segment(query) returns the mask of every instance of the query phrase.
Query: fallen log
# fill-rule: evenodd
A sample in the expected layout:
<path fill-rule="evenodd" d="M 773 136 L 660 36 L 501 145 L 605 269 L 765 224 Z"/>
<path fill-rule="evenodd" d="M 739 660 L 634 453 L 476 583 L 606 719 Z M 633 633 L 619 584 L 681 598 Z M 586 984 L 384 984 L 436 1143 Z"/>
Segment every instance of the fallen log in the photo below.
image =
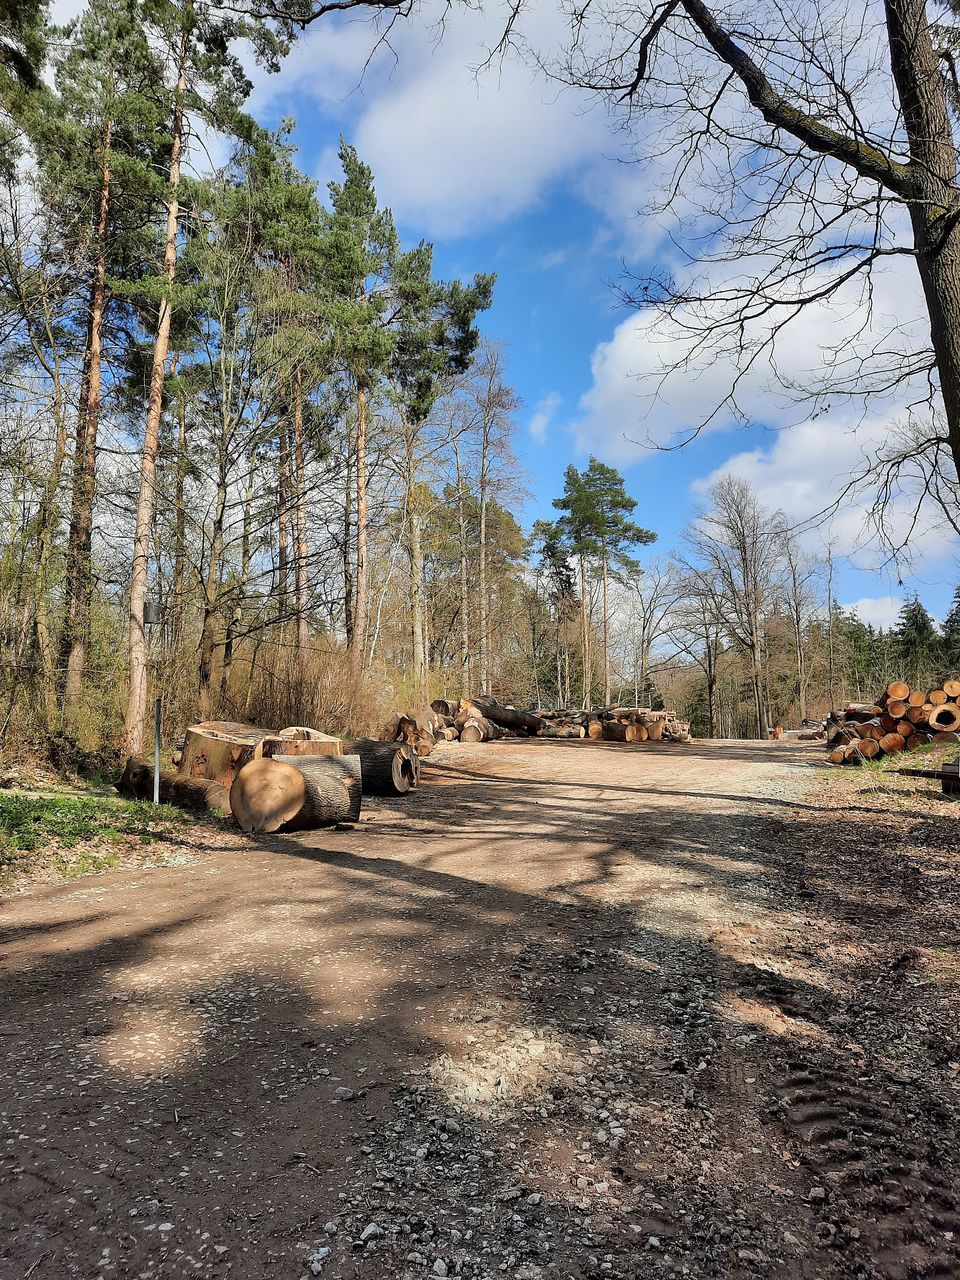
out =
<path fill-rule="evenodd" d="M 538 736 L 550 738 L 565 739 L 579 739 L 586 736 L 586 731 L 582 726 L 566 725 L 559 725 L 547 724 L 540 732 Z"/>
<path fill-rule="evenodd" d="M 403 714 L 395 714 L 385 726 L 380 740 L 386 742 L 403 741 L 414 744 L 418 730 L 416 719 Z"/>
<path fill-rule="evenodd" d="M 544 727 L 545 721 L 532 713 L 518 710 L 512 707 L 504 707 L 493 698 L 485 695 L 462 699 L 460 705 L 461 709 L 465 704 L 474 708 L 489 720 L 503 728 L 524 731 L 531 735 L 536 735 Z"/>
<path fill-rule="evenodd" d="M 186 777 L 168 770 L 160 773 L 160 801 L 195 811 L 218 813 L 229 817 L 230 811 L 229 792 L 223 784 L 214 779 Z M 143 758 L 129 757 L 123 771 L 115 786 L 120 794 L 143 801 L 153 800 L 154 790 L 154 761 Z"/>
<path fill-rule="evenodd" d="M 458 708 L 458 702 L 445 699 L 439 698 L 433 700 L 430 705 L 432 710 L 436 713 L 442 716 L 452 718 L 456 716 Z"/>
<path fill-rule="evenodd" d="M 468 743 L 475 743 L 495 740 L 502 736 L 500 728 L 497 724 L 483 716 L 477 715 L 467 720 L 460 731 L 460 741 Z"/>
<path fill-rule="evenodd" d="M 360 760 L 363 794 L 390 795 L 405 795 L 418 784 L 420 770 L 419 759 L 414 749 L 405 743 L 383 743 L 368 738 L 343 742 L 345 753 L 358 755 Z"/>
<path fill-rule="evenodd" d="M 237 773 L 230 790 L 230 804 L 237 823 L 245 832 L 274 832 L 282 828 L 289 830 L 306 829 L 339 823 L 354 823 L 359 820 L 362 798 L 361 762 L 358 754 L 335 756 L 278 756 L 250 761 Z"/>

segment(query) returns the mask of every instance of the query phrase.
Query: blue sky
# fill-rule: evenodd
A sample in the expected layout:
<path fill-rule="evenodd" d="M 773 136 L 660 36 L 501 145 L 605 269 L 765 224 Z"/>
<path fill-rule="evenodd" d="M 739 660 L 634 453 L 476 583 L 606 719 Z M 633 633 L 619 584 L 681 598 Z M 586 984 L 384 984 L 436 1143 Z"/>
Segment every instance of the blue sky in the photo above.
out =
<path fill-rule="evenodd" d="M 510 377 L 524 401 L 518 443 L 532 497 L 522 516 L 526 524 L 549 511 L 569 461 L 583 466 L 591 452 L 620 467 L 638 504 L 637 518 L 660 535 L 656 550 L 668 554 L 711 476 L 728 467 L 752 481 L 762 500 L 800 521 L 831 498 L 871 442 L 882 438 L 895 404 L 860 417 L 838 410 L 811 423 L 755 377 L 744 399 L 752 425 L 735 427 L 723 421 L 681 452 L 665 453 L 630 445 L 626 437 L 666 439 L 709 410 L 730 368 L 688 369 L 652 400 L 649 379 L 665 360 L 649 325 L 619 304 L 613 288 L 625 265 L 639 272 L 670 257 L 670 216 L 644 217 L 641 212 L 658 180 L 655 167 L 629 163 L 630 140 L 595 102 L 557 89 L 517 61 L 474 75 L 490 19 L 477 11 L 454 11 L 441 44 L 425 20 L 397 27 L 390 37 L 397 58 L 384 50 L 365 68 L 373 37 L 363 21 L 315 27 L 296 48 L 278 76 L 258 75 L 251 110 L 267 126 L 295 116 L 299 163 L 322 184 L 338 175 L 336 145 L 341 132 L 373 168 L 381 201 L 392 207 L 403 240 L 432 239 L 438 274 L 449 277 L 497 271 L 496 301 L 484 328 L 507 345 Z M 916 589 L 937 617 L 943 617 L 960 574 L 956 544 L 933 522 L 919 534 L 913 570 L 900 587 L 895 569 L 883 570 L 866 540 L 864 511 L 848 505 L 830 529 L 807 535 L 812 550 L 831 538 L 838 562 L 838 596 L 870 622 L 889 623 L 903 595 Z M 920 313 L 917 283 L 898 263 L 897 274 L 878 288 L 879 305 L 902 321 L 905 296 Z M 781 360 L 815 350 L 819 325 L 837 329 L 834 317 L 819 316 L 793 337 Z M 547 45 L 561 37 L 551 11 L 533 9 L 534 38 Z"/>

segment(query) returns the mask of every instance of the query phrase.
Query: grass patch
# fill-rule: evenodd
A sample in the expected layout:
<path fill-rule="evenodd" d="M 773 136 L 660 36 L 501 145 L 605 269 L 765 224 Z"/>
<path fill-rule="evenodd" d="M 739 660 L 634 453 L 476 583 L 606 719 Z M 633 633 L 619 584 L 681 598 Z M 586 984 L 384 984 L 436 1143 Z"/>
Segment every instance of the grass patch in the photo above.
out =
<path fill-rule="evenodd" d="M 176 830 L 195 823 L 196 819 L 171 806 L 128 801 L 118 798 L 80 794 L 0 792 L 0 886 L 7 886 L 20 878 L 51 867 L 63 876 L 75 876 L 105 869 L 117 863 L 120 850 L 128 844 L 146 844 L 170 837 Z"/>

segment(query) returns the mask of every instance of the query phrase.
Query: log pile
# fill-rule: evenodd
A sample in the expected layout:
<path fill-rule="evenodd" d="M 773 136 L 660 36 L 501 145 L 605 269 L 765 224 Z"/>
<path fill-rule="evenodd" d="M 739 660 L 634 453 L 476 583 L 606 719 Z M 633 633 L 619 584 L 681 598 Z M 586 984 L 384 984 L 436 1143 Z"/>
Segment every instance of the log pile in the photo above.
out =
<path fill-rule="evenodd" d="M 830 713 L 827 719 L 825 736 L 828 761 L 835 764 L 858 764 L 886 755 L 894 755 L 926 745 L 960 741 L 960 679 L 944 680 L 942 687 L 931 690 L 915 690 L 903 681 L 892 681 L 874 704 L 852 703 Z"/>
<path fill-rule="evenodd" d="M 233 816 L 244 831 L 268 832 L 358 821 L 362 794 L 403 796 L 418 785 L 420 769 L 417 751 L 403 740 L 387 743 L 365 739 L 347 741 L 308 727 L 295 726 L 278 731 L 232 722 L 206 722 L 188 727 L 181 750 L 172 757 L 178 771 L 161 771 L 160 798 L 164 802 Z M 116 786 L 121 793 L 137 799 L 153 799 L 153 760 L 130 757 Z"/>
<path fill-rule="evenodd" d="M 612 707 L 589 710 L 549 710 L 525 711 L 503 704 L 488 696 L 470 696 L 458 700 L 436 699 L 421 712 L 396 713 L 383 729 L 382 740 L 386 742 L 405 742 L 420 756 L 428 755 L 438 742 L 459 740 L 466 743 L 488 742 L 504 737 L 539 737 L 569 739 L 589 738 L 593 740 L 633 743 L 671 741 L 690 741 L 689 725 L 670 711 L 655 711 L 649 708 Z"/>

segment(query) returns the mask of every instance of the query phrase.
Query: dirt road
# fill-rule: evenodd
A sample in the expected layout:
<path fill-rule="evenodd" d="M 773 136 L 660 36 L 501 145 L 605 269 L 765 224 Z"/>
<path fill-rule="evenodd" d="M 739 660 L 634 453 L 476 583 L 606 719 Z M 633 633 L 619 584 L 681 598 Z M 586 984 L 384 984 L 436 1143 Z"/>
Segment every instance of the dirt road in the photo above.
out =
<path fill-rule="evenodd" d="M 926 1045 L 912 1021 L 902 962 L 885 982 L 877 926 L 918 901 L 917 884 L 873 885 L 862 865 L 811 853 L 815 815 L 803 800 L 812 753 L 778 744 L 698 744 L 637 751 L 616 744 L 535 741 L 448 748 L 432 756 L 421 790 L 404 801 L 371 802 L 357 830 L 272 838 L 239 851 L 200 840 L 192 865 L 107 874 L 14 896 L 2 908 L 0 1277 L 51 1277 L 408 1277 L 889 1277 L 960 1277 L 954 1114 L 945 1108 L 960 1050 Z M 904 1068 L 912 1036 L 922 1063 Z"/>

